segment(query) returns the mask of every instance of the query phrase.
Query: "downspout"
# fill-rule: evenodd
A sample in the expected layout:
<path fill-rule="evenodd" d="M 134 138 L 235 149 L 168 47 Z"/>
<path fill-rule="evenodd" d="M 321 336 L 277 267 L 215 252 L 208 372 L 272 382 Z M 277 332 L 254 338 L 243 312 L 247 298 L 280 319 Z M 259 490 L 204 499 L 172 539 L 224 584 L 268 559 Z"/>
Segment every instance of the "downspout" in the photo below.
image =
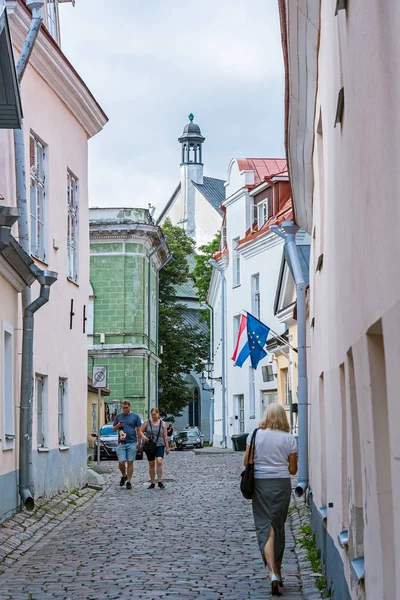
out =
<path fill-rule="evenodd" d="M 32 418 L 33 408 L 32 403 L 33 381 L 33 315 L 48 299 L 48 291 L 45 286 L 41 291 L 41 297 L 31 304 L 31 291 L 28 286 L 22 291 L 23 331 L 23 341 L 21 363 L 20 435 L 19 440 L 20 451 L 19 460 L 19 490 L 23 503 L 29 510 L 33 510 L 34 501 L 29 488 L 33 491 L 32 459 Z M 19 242 L 26 253 L 30 255 L 29 238 L 29 214 L 27 202 L 25 151 L 23 121 L 20 129 L 14 130 L 14 142 L 17 206 L 20 214 L 18 222 Z M 20 84 L 31 55 L 43 20 L 42 9 L 44 4 L 44 0 L 26 0 L 26 4 L 32 11 L 32 17 L 30 25 L 16 68 L 18 81 Z M 36 268 L 38 272 L 45 273 Z"/>
<path fill-rule="evenodd" d="M 306 285 L 303 273 L 301 267 L 295 239 L 299 227 L 292 221 L 285 221 L 279 226 L 271 226 L 271 230 L 285 240 L 285 254 L 292 267 L 292 271 L 296 286 L 297 296 L 297 316 L 298 338 L 298 460 L 298 483 L 296 489 L 296 493 L 299 497 L 307 490 L 309 482 L 308 463 L 308 392 L 307 369 L 306 340 Z"/>
<path fill-rule="evenodd" d="M 33 353 L 34 331 L 34 313 L 49 301 L 50 287 L 57 279 L 57 273 L 50 271 L 42 271 L 36 265 L 32 264 L 31 269 L 40 284 L 40 296 L 25 308 L 23 325 L 21 380 L 20 423 L 19 446 L 20 457 L 19 474 L 19 492 L 24 505 L 30 512 L 34 507 L 33 492 L 34 488 L 33 477 L 32 444 L 33 402 Z"/>
<path fill-rule="evenodd" d="M 27 203 L 26 180 L 25 149 L 23 125 L 23 122 L 20 129 L 14 130 L 15 171 L 16 173 L 16 186 L 17 206 L 20 212 L 20 217 L 18 222 L 19 234 L 19 242 L 23 249 L 29 254 L 29 224 L 28 226 L 29 213 Z M 43 20 L 42 9 L 44 2 L 43 0 L 26 0 L 26 4 L 32 11 L 32 17 L 31 22 L 16 68 L 18 82 L 21 83 L 23 76 L 31 55 Z M 30 290 L 28 287 L 24 295 L 23 292 L 23 303 L 25 299 L 25 308 L 30 302 Z"/>

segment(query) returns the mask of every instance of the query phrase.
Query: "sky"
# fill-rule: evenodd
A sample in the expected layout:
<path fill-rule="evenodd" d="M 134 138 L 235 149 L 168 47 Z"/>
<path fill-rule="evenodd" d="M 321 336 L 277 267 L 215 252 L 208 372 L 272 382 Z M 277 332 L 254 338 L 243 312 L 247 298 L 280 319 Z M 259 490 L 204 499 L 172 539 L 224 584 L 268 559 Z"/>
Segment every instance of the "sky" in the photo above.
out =
<path fill-rule="evenodd" d="M 277 0 L 76 0 L 75 7 L 68 3 L 60 4 L 61 37 L 62 49 L 86 83 L 109 118 L 108 125 L 89 142 L 89 190 L 90 206 L 148 207 L 149 203 L 156 207 L 156 216 L 169 198 L 180 180 L 180 145 L 177 140 L 181 134 L 191 112 L 206 139 L 203 145 L 204 175 L 225 179 L 230 158 L 259 157 L 284 157 L 283 128 L 284 98 L 284 77 Z"/>

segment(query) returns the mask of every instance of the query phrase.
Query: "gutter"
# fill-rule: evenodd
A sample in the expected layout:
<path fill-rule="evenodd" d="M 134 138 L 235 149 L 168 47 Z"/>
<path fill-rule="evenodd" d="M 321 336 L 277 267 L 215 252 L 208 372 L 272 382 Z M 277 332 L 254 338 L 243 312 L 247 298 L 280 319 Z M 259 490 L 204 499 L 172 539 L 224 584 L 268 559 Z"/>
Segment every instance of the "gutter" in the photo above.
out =
<path fill-rule="evenodd" d="M 285 251 L 287 258 L 292 266 L 294 280 L 296 285 L 297 299 L 298 354 L 298 483 L 295 489 L 297 495 L 302 496 L 308 488 L 309 482 L 308 455 L 308 389 L 306 343 L 306 283 L 302 271 L 295 239 L 299 227 L 292 221 L 285 221 L 279 226 L 271 226 L 272 231 L 285 240 Z"/>

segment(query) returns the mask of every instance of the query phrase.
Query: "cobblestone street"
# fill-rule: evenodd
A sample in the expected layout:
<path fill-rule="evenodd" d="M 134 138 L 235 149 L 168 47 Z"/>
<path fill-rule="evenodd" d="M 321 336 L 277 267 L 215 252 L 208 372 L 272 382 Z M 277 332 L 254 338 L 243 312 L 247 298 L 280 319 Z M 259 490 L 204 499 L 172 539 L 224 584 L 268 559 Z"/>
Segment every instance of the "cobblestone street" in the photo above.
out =
<path fill-rule="evenodd" d="M 269 585 L 256 542 L 250 502 L 243 499 L 239 490 L 239 477 L 242 467 L 243 453 L 172 452 L 165 460 L 165 490 L 148 490 L 147 460 L 136 462 L 132 490 L 120 488 L 116 463 L 101 463 L 100 468 L 106 478 L 106 484 L 101 492 L 90 491 L 82 501 L 66 501 L 61 505 L 72 509 L 59 510 L 56 521 L 50 514 L 45 534 L 33 545 L 27 544 L 13 548 L 0 565 L 4 571 L 0 576 L 0 600 L 91 599 L 167 599 L 237 600 L 270 598 Z M 309 575 L 310 585 L 300 575 L 298 557 L 290 524 L 293 520 L 292 515 L 288 522 L 286 552 L 284 562 L 284 597 L 288 600 L 314 599 L 321 597 Z M 24 512 L 3 525 L 3 534 L 17 524 L 29 518 L 31 527 L 35 527 L 35 518 Z M 29 538 L 27 529 L 21 539 Z"/>

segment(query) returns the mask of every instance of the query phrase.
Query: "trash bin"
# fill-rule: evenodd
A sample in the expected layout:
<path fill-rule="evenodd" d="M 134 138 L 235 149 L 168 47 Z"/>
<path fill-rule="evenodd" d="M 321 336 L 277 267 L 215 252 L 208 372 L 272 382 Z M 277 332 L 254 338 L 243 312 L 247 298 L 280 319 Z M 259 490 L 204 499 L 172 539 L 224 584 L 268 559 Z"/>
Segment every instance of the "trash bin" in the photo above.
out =
<path fill-rule="evenodd" d="M 246 449 L 246 440 L 249 434 L 245 433 L 241 433 L 243 434 L 235 434 L 231 436 L 232 443 L 234 451 L 245 451 Z"/>

